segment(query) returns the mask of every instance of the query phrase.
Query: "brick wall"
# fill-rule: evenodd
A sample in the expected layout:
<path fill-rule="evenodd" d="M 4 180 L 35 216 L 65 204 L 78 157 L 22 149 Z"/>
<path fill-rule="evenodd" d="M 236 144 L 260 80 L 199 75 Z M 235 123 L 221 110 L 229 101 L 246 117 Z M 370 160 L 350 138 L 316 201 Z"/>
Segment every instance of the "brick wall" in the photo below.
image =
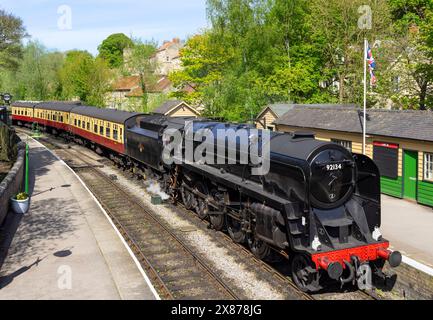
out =
<path fill-rule="evenodd" d="M 14 165 L 7 176 L 4 179 L 0 185 L 0 225 L 2 224 L 8 212 L 9 206 L 9 199 L 14 196 L 22 190 L 24 180 L 25 160 L 25 143 L 21 142 L 18 145 L 18 154 L 17 159 Z"/>

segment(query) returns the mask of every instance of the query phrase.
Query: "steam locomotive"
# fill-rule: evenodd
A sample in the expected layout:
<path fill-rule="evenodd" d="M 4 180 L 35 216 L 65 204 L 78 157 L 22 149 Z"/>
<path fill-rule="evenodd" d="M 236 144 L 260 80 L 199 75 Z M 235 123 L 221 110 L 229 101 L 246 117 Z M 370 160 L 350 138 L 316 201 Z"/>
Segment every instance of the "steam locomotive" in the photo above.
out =
<path fill-rule="evenodd" d="M 363 290 L 372 283 L 373 274 L 384 277 L 382 270 L 386 261 L 393 267 L 398 267 L 402 258 L 399 252 L 389 250 L 389 242 L 382 237 L 379 229 L 381 224 L 380 179 L 378 168 L 370 158 L 359 154 L 353 154 L 338 144 L 316 140 L 311 133 L 271 133 L 267 146 L 270 152 L 270 171 L 263 175 L 252 175 L 256 164 L 239 162 L 243 152 L 250 152 L 253 146 L 260 145 L 263 150 L 265 132 L 246 125 L 222 123 L 204 119 L 172 118 L 161 115 L 146 115 L 74 105 L 45 103 L 32 105 L 23 103 L 12 107 L 12 117 L 15 124 L 35 122 L 49 130 L 106 153 L 121 166 L 148 178 L 157 179 L 174 201 L 181 201 L 187 209 L 194 210 L 201 219 L 208 219 L 215 230 L 226 230 L 234 242 L 247 244 L 254 255 L 261 259 L 266 259 L 278 253 L 290 258 L 293 281 L 304 292 L 313 292 L 322 289 L 327 278 L 342 283 L 356 283 Z M 221 141 L 226 148 L 222 157 L 226 160 L 234 155 L 232 161 L 215 161 L 211 164 L 191 161 L 187 161 L 189 153 L 198 151 L 203 140 L 194 138 L 204 130 L 213 133 L 214 144 Z M 164 150 L 174 139 L 166 133 L 175 131 L 181 135 L 180 153 L 171 155 L 175 161 L 170 163 L 164 160 Z M 248 138 L 246 142 L 236 138 L 230 142 L 229 133 L 221 138 L 218 132 L 234 132 L 245 130 Z M 205 150 L 215 160 L 222 155 L 213 148 Z M 192 145 L 194 150 L 188 150 L 187 145 Z"/>

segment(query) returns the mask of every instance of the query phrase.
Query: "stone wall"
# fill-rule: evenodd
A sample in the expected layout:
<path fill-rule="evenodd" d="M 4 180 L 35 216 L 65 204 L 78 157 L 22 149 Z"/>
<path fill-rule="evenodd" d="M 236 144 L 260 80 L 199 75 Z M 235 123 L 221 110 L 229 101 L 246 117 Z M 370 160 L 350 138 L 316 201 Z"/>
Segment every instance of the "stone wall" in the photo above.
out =
<path fill-rule="evenodd" d="M 17 194 L 22 191 L 23 184 L 24 180 L 25 168 L 25 151 L 26 145 L 21 141 L 18 145 L 18 154 L 17 159 L 14 165 L 8 174 L 0 184 L 0 225 L 2 224 L 8 212 L 9 206 L 9 199 Z"/>

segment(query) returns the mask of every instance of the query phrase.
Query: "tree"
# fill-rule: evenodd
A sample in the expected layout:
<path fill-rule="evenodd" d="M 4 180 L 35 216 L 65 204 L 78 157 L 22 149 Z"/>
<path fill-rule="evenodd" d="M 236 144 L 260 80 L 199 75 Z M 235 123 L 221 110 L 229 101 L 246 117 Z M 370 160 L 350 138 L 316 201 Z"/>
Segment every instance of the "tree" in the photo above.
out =
<path fill-rule="evenodd" d="M 188 40 L 184 48 L 181 49 L 180 54 L 182 62 L 182 69 L 174 72 L 169 75 L 170 79 L 179 90 L 173 93 L 172 96 L 194 104 L 201 104 L 205 99 L 206 88 L 223 80 L 222 72 L 227 66 L 227 62 L 233 54 L 228 52 L 227 47 L 216 45 L 212 42 L 210 33 L 205 33 L 200 35 L 195 35 Z M 188 92 L 181 89 L 186 87 L 193 88 Z"/>
<path fill-rule="evenodd" d="M 25 47 L 23 51 L 23 56 L 18 65 L 16 71 L 11 70 L 2 72 L 2 89 L 13 93 L 15 99 L 38 100 L 43 100 L 59 98 L 61 93 L 61 85 L 59 72 L 62 66 L 64 57 L 62 53 L 56 52 L 49 52 L 41 43 L 31 41 Z"/>
<path fill-rule="evenodd" d="M 183 70 L 175 72 L 170 76 L 178 90 L 174 95 L 205 106 L 207 116 L 223 117 L 233 121 L 251 121 L 265 104 L 284 101 L 303 102 L 334 101 L 328 89 L 319 87 L 319 82 L 327 80 L 328 74 L 324 72 L 323 48 L 312 39 L 311 22 L 308 18 L 310 13 L 309 2 L 302 0 L 207 0 L 208 17 L 213 27 L 203 34 L 190 38 L 181 52 Z M 194 87 L 194 92 L 183 92 L 182 87 Z"/>
<path fill-rule="evenodd" d="M 362 104 L 363 58 L 364 54 L 363 43 L 364 38 L 368 39 L 372 47 L 376 40 L 386 40 L 389 33 L 390 20 L 389 11 L 387 0 L 377 0 L 373 1 L 359 0 L 328 0 L 325 5 L 322 0 L 313 0 L 311 3 L 310 23 L 312 27 L 314 41 L 322 46 L 325 54 L 327 73 L 334 76 L 328 80 L 331 82 L 335 79 L 339 85 L 338 99 L 340 103 L 349 102 Z M 364 29 L 359 27 L 358 23 L 363 14 L 368 14 L 371 9 L 372 17 L 372 23 L 369 29 Z M 381 69 L 387 66 L 380 65 Z M 366 7 L 365 11 L 361 9 Z"/>
<path fill-rule="evenodd" d="M 22 54 L 22 46 L 21 42 L 23 38 L 27 36 L 26 31 L 24 27 L 21 19 L 10 14 L 3 10 L 0 10 L 0 68 L 10 68 L 14 69 L 18 67 L 18 62 Z"/>
<path fill-rule="evenodd" d="M 398 91 L 392 86 L 393 99 L 398 106 L 405 108 L 418 108 L 422 110 L 433 107 L 433 2 L 430 0 L 389 0 L 393 22 L 393 30 L 395 34 L 394 59 L 396 67 L 390 70 L 390 75 L 400 80 Z M 385 90 L 385 93 L 390 92 Z"/>
<path fill-rule="evenodd" d="M 157 79 L 155 73 L 157 69 L 157 63 L 154 57 L 156 50 L 156 44 L 152 42 L 144 42 L 138 39 L 134 41 L 134 45 L 132 49 L 129 57 L 128 64 L 129 71 L 133 74 L 138 75 L 140 79 L 140 85 L 142 93 L 142 112 L 149 112 L 149 105 L 148 105 L 150 89 L 155 86 Z"/>
<path fill-rule="evenodd" d="M 106 38 L 98 48 L 99 52 L 99 57 L 105 59 L 108 63 L 111 68 L 117 68 L 122 66 L 124 59 L 124 50 L 128 48 L 133 48 L 133 41 L 123 33 L 116 33 L 118 34 L 113 34 Z"/>
<path fill-rule="evenodd" d="M 71 51 L 67 53 L 64 65 L 60 73 L 62 85 L 62 95 L 64 99 L 71 99 L 78 98 L 86 103 L 100 107 L 104 107 L 104 95 L 109 89 L 109 81 L 111 73 L 106 62 L 100 58 L 94 58 L 91 54 L 86 51 Z"/>

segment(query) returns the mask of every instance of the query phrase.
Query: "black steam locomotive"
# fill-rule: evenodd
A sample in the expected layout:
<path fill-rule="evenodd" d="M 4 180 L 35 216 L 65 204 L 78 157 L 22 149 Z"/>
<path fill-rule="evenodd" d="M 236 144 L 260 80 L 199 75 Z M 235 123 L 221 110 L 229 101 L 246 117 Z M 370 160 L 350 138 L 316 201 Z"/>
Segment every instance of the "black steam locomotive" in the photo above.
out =
<path fill-rule="evenodd" d="M 341 145 L 317 140 L 310 133 L 270 133 L 270 171 L 264 176 L 251 175 L 253 165 L 239 163 L 241 152 L 250 148 L 253 138 L 256 143 L 261 140 L 261 131 L 254 137 L 249 135 L 251 127 L 244 125 L 233 125 L 209 121 L 195 121 L 191 129 L 193 134 L 207 129 L 217 141 L 217 131 L 245 129 L 249 136 L 247 149 L 238 140 L 230 145 L 228 135 L 223 142 L 227 148 L 225 155 L 236 154 L 236 162 L 212 165 L 186 161 L 185 145 L 191 141 L 196 151 L 202 140 L 188 141 L 185 119 L 168 118 L 161 116 L 145 116 L 137 118 L 136 124 L 126 130 L 126 152 L 130 157 L 132 166 L 145 170 L 143 164 L 150 167 L 160 176 L 167 191 L 173 198 L 181 200 L 187 209 L 194 209 L 201 219 L 208 218 L 214 228 L 220 230 L 225 227 L 233 240 L 240 243 L 247 242 L 252 252 L 260 259 L 266 259 L 273 251 L 287 254 L 291 259 L 292 275 L 297 286 L 304 291 L 316 291 L 322 288 L 321 275 L 326 272 L 330 278 L 345 283 L 358 281 L 358 285 L 363 288 L 371 282 L 372 272 L 383 276 L 382 269 L 386 260 L 393 268 L 401 264 L 401 253 L 388 251 L 389 244 L 381 235 L 379 229 L 381 224 L 380 181 L 378 169 L 372 160 L 365 156 L 351 153 Z M 165 165 L 163 159 L 163 148 L 171 141 L 163 134 L 171 129 L 180 130 L 183 137 L 182 152 L 177 164 Z M 215 149 L 209 148 L 205 151 L 215 159 L 219 156 Z"/>
<path fill-rule="evenodd" d="M 323 287 L 323 279 L 330 278 L 343 283 L 354 282 L 363 289 L 370 285 L 373 274 L 384 277 L 382 269 L 386 260 L 393 268 L 401 264 L 401 253 L 389 251 L 389 242 L 382 238 L 379 228 L 381 224 L 380 179 L 378 169 L 372 160 L 365 156 L 351 153 L 340 145 L 316 140 L 311 133 L 271 133 L 268 143 L 265 138 L 268 132 L 255 130 L 250 126 L 184 118 L 172 118 L 160 115 L 145 115 L 114 110 L 51 102 L 47 103 L 15 103 L 12 107 L 12 119 L 14 124 L 31 126 L 35 122 L 44 129 L 89 146 L 98 151 L 102 150 L 121 166 L 137 174 L 159 180 L 164 189 L 174 201 L 181 201 L 187 209 L 194 210 L 200 218 L 209 220 L 216 230 L 226 229 L 233 241 L 247 244 L 258 258 L 265 259 L 279 253 L 290 258 L 293 278 L 298 287 L 305 291 L 317 291 Z M 270 170 L 262 175 L 254 175 L 257 165 L 254 161 L 240 162 L 245 153 L 249 154 L 257 146 L 257 155 L 263 156 L 267 147 L 269 151 Z M 200 153 L 207 142 L 211 147 L 206 148 L 206 156 L 215 161 L 189 161 L 191 154 Z M 177 132 L 180 137 L 180 142 L 170 155 L 173 162 L 166 161 L 166 151 L 176 138 L 168 132 Z M 230 132 L 246 132 L 247 139 L 230 138 L 230 135 L 217 135 Z M 226 147 L 223 154 L 214 149 L 218 142 Z M 209 144 L 203 131 L 210 133 L 213 140 Z"/>

